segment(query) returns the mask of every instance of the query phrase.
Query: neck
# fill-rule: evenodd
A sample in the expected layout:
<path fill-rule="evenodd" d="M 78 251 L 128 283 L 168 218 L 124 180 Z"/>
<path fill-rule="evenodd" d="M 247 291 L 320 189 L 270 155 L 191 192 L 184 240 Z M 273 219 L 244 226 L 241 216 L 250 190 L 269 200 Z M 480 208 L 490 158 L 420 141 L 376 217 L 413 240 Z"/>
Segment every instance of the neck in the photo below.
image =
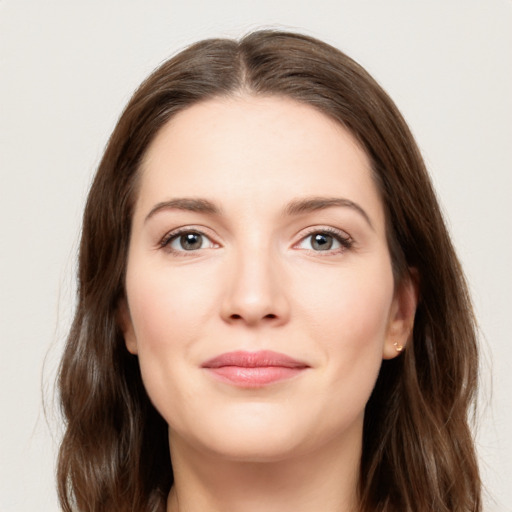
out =
<path fill-rule="evenodd" d="M 227 460 L 215 454 L 199 452 L 182 440 L 171 436 L 171 448 L 175 483 L 169 496 L 167 512 L 318 512 L 355 512 L 358 508 L 357 489 L 361 450 L 361 438 L 342 443 L 336 440 L 311 453 L 296 453 L 276 461 L 264 462 L 254 462 Z"/>

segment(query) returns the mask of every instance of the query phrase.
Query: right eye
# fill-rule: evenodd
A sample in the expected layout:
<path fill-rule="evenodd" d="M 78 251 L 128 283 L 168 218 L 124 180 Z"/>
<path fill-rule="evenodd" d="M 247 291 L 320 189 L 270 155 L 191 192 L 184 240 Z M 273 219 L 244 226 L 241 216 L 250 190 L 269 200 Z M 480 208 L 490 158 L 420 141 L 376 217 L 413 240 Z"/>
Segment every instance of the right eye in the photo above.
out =
<path fill-rule="evenodd" d="M 170 233 L 161 243 L 162 247 L 168 248 L 173 252 L 190 252 L 208 248 L 212 248 L 216 245 L 205 235 L 197 231 L 188 230 L 190 231 L 181 231 L 177 233 Z"/>

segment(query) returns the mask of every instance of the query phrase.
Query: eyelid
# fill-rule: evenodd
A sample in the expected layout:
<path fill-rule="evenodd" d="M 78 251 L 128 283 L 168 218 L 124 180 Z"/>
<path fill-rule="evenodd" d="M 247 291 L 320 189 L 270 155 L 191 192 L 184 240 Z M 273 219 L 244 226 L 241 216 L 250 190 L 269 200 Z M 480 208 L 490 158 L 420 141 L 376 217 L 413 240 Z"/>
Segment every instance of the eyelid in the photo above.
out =
<path fill-rule="evenodd" d="M 318 233 L 324 233 L 332 236 L 340 243 L 342 247 L 334 250 L 319 251 L 309 250 L 309 252 L 313 252 L 320 255 L 327 255 L 335 253 L 341 253 L 352 248 L 354 244 L 354 240 L 346 231 L 330 226 L 321 226 L 312 226 L 307 228 L 300 235 L 300 239 L 294 243 L 293 248 L 298 248 L 297 246 L 307 238 L 312 235 Z M 309 249 L 301 249 L 305 251 Z"/>
<path fill-rule="evenodd" d="M 174 229 L 166 233 L 159 241 L 156 248 L 167 250 L 176 254 L 179 253 L 189 253 L 189 255 L 198 251 L 180 251 L 170 248 L 170 242 L 172 241 L 181 235 L 187 233 L 196 233 L 206 238 L 210 241 L 212 245 L 216 247 L 220 247 L 220 244 L 214 240 L 214 238 L 209 232 L 210 230 L 202 226 L 190 225 L 186 225 Z"/>
<path fill-rule="evenodd" d="M 322 225 L 306 227 L 300 234 L 299 240 L 294 243 L 292 248 L 299 249 L 297 246 L 308 237 L 316 233 L 323 233 L 331 235 L 341 244 L 341 248 L 323 251 L 314 251 L 312 248 L 309 252 L 327 255 L 335 253 L 341 253 L 352 248 L 354 244 L 354 240 L 347 232 L 335 227 Z M 187 255 L 191 256 L 202 249 L 190 251 L 172 249 L 169 243 L 181 235 L 187 233 L 196 233 L 208 239 L 214 248 L 222 246 L 215 239 L 216 237 L 209 234 L 211 230 L 203 226 L 191 225 L 186 225 L 170 230 L 157 242 L 157 249 L 163 249 L 178 255 Z"/>

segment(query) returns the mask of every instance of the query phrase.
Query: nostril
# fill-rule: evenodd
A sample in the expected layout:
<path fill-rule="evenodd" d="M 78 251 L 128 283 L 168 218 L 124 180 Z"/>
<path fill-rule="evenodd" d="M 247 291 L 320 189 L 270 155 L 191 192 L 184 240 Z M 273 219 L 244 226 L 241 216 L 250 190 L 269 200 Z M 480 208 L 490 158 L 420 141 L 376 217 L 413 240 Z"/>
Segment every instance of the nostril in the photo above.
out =
<path fill-rule="evenodd" d="M 242 315 L 238 314 L 234 314 L 230 315 L 230 317 L 232 320 L 238 320 L 242 319 Z M 263 317 L 263 318 L 268 319 L 274 319 L 278 317 L 274 314 L 268 314 Z"/>

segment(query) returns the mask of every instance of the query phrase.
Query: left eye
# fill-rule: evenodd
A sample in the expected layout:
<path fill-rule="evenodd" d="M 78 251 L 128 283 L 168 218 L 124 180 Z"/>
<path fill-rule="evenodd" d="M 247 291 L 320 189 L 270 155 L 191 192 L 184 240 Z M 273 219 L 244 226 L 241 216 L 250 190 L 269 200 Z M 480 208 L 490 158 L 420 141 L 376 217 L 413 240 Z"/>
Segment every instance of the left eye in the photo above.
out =
<path fill-rule="evenodd" d="M 339 235 L 320 231 L 312 233 L 301 240 L 301 241 L 297 246 L 298 248 L 316 251 L 330 251 L 345 248 L 349 248 L 351 244 L 348 238 L 344 238 Z"/>
<path fill-rule="evenodd" d="M 179 252 L 184 251 L 193 251 L 206 248 L 210 248 L 214 246 L 213 242 L 205 235 L 198 232 L 191 231 L 189 232 L 185 232 L 179 233 L 169 238 L 165 245 L 169 247 L 171 250 Z"/>

